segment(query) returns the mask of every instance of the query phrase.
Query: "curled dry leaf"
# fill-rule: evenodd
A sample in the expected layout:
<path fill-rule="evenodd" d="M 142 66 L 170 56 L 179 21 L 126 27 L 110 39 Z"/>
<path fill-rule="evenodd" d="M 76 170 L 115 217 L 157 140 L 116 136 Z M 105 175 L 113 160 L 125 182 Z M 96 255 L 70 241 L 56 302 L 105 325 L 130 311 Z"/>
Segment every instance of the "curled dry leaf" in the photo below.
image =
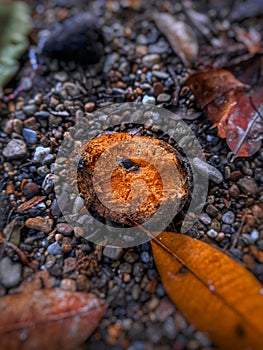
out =
<path fill-rule="evenodd" d="M 105 311 L 105 306 L 102 300 L 91 294 L 65 291 L 58 289 L 53 289 L 49 290 L 39 290 L 29 293 L 5 296 L 0 299 L 0 348 L 11 350 L 41 350 L 74 349 L 85 341 L 90 334 L 95 330 Z"/>
<path fill-rule="evenodd" d="M 154 16 L 154 20 L 158 28 L 163 34 L 167 39 L 171 46 L 173 50 L 181 59 L 185 66 L 189 67 L 197 57 L 199 48 L 198 42 L 196 37 L 190 26 L 184 22 L 178 21 L 171 15 L 167 13 L 159 13 Z"/>
<path fill-rule="evenodd" d="M 185 235 L 168 232 L 164 232 L 151 241 L 154 254 L 155 261 L 163 283 L 169 296 L 181 312 L 187 317 L 188 321 L 192 323 L 200 330 L 208 333 L 215 344 L 224 350 L 241 349 L 262 349 L 263 343 L 263 328 L 262 324 L 263 304 L 262 285 L 245 269 L 226 255 L 207 244 Z"/>
<path fill-rule="evenodd" d="M 214 127 L 217 127 L 219 137 L 225 138 L 228 145 L 235 155 L 247 157 L 252 155 L 258 151 L 261 145 L 263 122 L 258 111 L 261 107 L 263 103 L 262 87 L 256 87 L 255 89 L 248 91 L 249 86 L 236 79 L 229 71 L 222 69 L 205 72 L 201 72 L 194 74 L 188 79 L 186 83 L 190 88 L 195 96 L 197 102 L 200 106 L 206 112 Z"/>

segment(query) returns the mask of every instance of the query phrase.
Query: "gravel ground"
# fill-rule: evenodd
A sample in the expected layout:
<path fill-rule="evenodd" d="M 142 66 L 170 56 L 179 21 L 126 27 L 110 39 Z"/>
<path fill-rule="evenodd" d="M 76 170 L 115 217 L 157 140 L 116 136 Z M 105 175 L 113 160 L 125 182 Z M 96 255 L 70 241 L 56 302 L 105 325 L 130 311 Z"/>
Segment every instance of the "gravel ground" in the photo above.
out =
<path fill-rule="evenodd" d="M 181 111 L 186 105 L 189 114 L 200 111 L 195 106 L 193 96 L 182 93 L 175 97 L 175 91 L 182 86 L 192 70 L 185 68 L 153 23 L 152 13 L 159 10 L 168 11 L 181 19 L 185 18 L 180 1 L 174 5 L 169 1 L 149 1 L 145 4 L 138 1 L 98 1 L 87 4 L 83 1 L 60 0 L 32 3 L 33 17 L 36 28 L 31 37 L 31 49 L 39 42 L 38 30 L 43 37 L 50 28 L 50 24 L 88 9 L 97 17 L 105 38 L 105 53 L 99 63 L 85 67 L 73 62 L 65 63 L 39 55 L 39 68 L 34 71 L 26 55 L 22 60 L 22 68 L 17 77 L 6 89 L 6 94 L 21 80 L 28 88 L 8 103 L 2 103 L 2 127 L 0 133 L 0 168 L 1 174 L 0 191 L 0 228 L 5 239 L 22 250 L 30 262 L 30 267 L 24 264 L 11 246 L 0 246 L 0 295 L 11 294 L 35 288 L 54 286 L 73 291 L 89 291 L 111 302 L 108 309 L 96 332 L 91 336 L 82 349 L 127 349 L 132 350 L 149 349 L 215 349 L 208 337 L 189 324 L 168 298 L 158 275 L 149 243 L 127 249 L 113 249 L 96 246 L 82 238 L 81 227 L 72 228 L 65 220 L 57 203 L 53 186 L 56 154 L 66 132 L 83 116 L 87 116 L 94 110 L 114 102 L 146 102 L 166 107 L 176 98 Z M 189 234 L 219 248 L 251 271 L 259 280 L 263 282 L 263 148 L 250 158 L 238 158 L 232 163 L 227 160 L 229 152 L 224 140 L 218 138 L 215 130 L 203 114 L 197 119 L 185 122 L 190 126 L 204 149 L 210 169 L 209 191 L 203 212 Z M 220 9 L 217 13 L 213 8 L 208 12 L 211 20 L 222 24 L 229 7 L 220 1 Z M 198 6 L 202 9 L 207 3 L 203 0 Z M 196 166 L 202 172 L 202 163 Z M 247 20 L 244 25 L 249 25 L 251 20 Z M 219 2 L 214 1 L 213 6 L 217 6 Z M 100 127 L 95 123 L 94 130 Z"/>

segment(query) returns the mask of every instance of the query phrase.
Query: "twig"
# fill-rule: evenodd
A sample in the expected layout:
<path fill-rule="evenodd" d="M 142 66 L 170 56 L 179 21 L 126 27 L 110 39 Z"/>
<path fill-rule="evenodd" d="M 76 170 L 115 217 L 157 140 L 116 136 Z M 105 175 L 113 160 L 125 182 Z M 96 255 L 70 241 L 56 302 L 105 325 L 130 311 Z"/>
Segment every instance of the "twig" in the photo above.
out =
<path fill-rule="evenodd" d="M 238 230 L 235 234 L 235 237 L 234 238 L 231 246 L 230 249 L 234 249 L 237 243 L 239 237 L 241 233 L 246 219 L 248 212 L 247 210 L 246 210 L 242 218 L 241 223 Z"/>
<path fill-rule="evenodd" d="M 175 91 L 174 89 L 172 100 L 172 104 L 176 106 L 178 102 L 179 95 L 180 89 L 180 85 L 177 76 L 174 72 L 173 68 L 170 66 L 168 66 L 168 70 L 170 74 L 175 86 Z"/>
<path fill-rule="evenodd" d="M 22 250 L 21 250 L 16 246 L 12 243 L 10 242 L 6 242 L 2 237 L 1 235 L 0 237 L 0 244 L 3 244 L 7 246 L 8 247 L 12 248 L 16 253 L 17 254 L 24 265 L 29 266 L 29 262 L 26 256 Z"/>

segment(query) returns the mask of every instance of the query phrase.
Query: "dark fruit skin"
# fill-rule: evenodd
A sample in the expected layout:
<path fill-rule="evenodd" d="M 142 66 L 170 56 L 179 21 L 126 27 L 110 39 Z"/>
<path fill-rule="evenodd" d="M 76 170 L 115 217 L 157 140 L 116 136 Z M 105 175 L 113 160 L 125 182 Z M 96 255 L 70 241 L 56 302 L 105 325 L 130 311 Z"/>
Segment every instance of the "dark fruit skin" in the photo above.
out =
<path fill-rule="evenodd" d="M 41 53 L 43 55 L 63 61 L 76 61 L 83 65 L 97 63 L 104 54 L 104 40 L 102 32 L 98 26 L 95 17 L 91 14 L 87 12 L 68 18 L 62 24 L 58 24 L 51 33 L 44 43 Z"/>

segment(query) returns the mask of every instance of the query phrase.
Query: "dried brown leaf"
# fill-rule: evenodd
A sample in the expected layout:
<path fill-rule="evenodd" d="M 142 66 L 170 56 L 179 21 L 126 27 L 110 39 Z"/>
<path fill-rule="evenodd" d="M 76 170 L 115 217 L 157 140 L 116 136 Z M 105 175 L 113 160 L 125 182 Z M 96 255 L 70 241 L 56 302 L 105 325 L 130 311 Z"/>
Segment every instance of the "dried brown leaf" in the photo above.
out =
<path fill-rule="evenodd" d="M 229 71 L 222 69 L 205 72 L 201 72 L 194 74 L 188 79 L 186 83 L 190 88 L 194 94 L 198 104 L 206 112 L 214 127 L 217 127 L 219 137 L 225 138 L 229 148 L 233 151 L 236 156 L 242 156 L 247 157 L 252 155 L 258 151 L 261 146 L 261 142 L 263 131 L 263 123 L 258 110 L 263 106 L 263 91 L 262 87 L 258 87 L 248 92 L 248 86 L 237 80 Z"/>
<path fill-rule="evenodd" d="M 189 67 L 197 57 L 199 49 L 198 41 L 195 35 L 190 26 L 186 23 L 181 21 L 177 21 L 173 16 L 167 13 L 159 13 L 154 16 L 154 20 L 158 28 L 163 34 L 167 39 L 171 46 L 173 50 L 180 58 L 186 67 Z"/>
<path fill-rule="evenodd" d="M 163 283 L 169 296 L 181 312 L 187 317 L 188 321 L 192 323 L 200 330 L 208 333 L 214 343 L 224 350 L 243 349 L 262 349 L 263 343 L 263 328 L 262 324 L 263 304 L 262 286 L 253 275 L 225 254 L 205 243 L 185 235 L 168 232 L 164 232 L 151 241 L 154 254 L 155 261 Z"/>
<path fill-rule="evenodd" d="M 10 295 L 0 298 L 0 348 L 11 350 L 55 350 L 60 349 L 67 350 L 74 349 L 85 341 L 88 336 L 94 331 L 103 315 L 105 311 L 105 306 L 102 300 L 91 294 L 65 291 L 57 289 L 39 290 L 30 293 L 26 293 L 15 295 Z"/>
<path fill-rule="evenodd" d="M 247 87 L 242 82 L 236 79 L 232 73 L 226 70 L 222 69 L 216 70 L 210 70 L 206 72 L 199 72 L 194 74 L 190 76 L 186 82 L 186 85 L 188 85 L 195 96 L 198 103 L 202 109 L 206 107 L 209 103 L 214 102 L 218 98 L 219 98 L 226 93 L 231 90 L 243 90 Z"/>

